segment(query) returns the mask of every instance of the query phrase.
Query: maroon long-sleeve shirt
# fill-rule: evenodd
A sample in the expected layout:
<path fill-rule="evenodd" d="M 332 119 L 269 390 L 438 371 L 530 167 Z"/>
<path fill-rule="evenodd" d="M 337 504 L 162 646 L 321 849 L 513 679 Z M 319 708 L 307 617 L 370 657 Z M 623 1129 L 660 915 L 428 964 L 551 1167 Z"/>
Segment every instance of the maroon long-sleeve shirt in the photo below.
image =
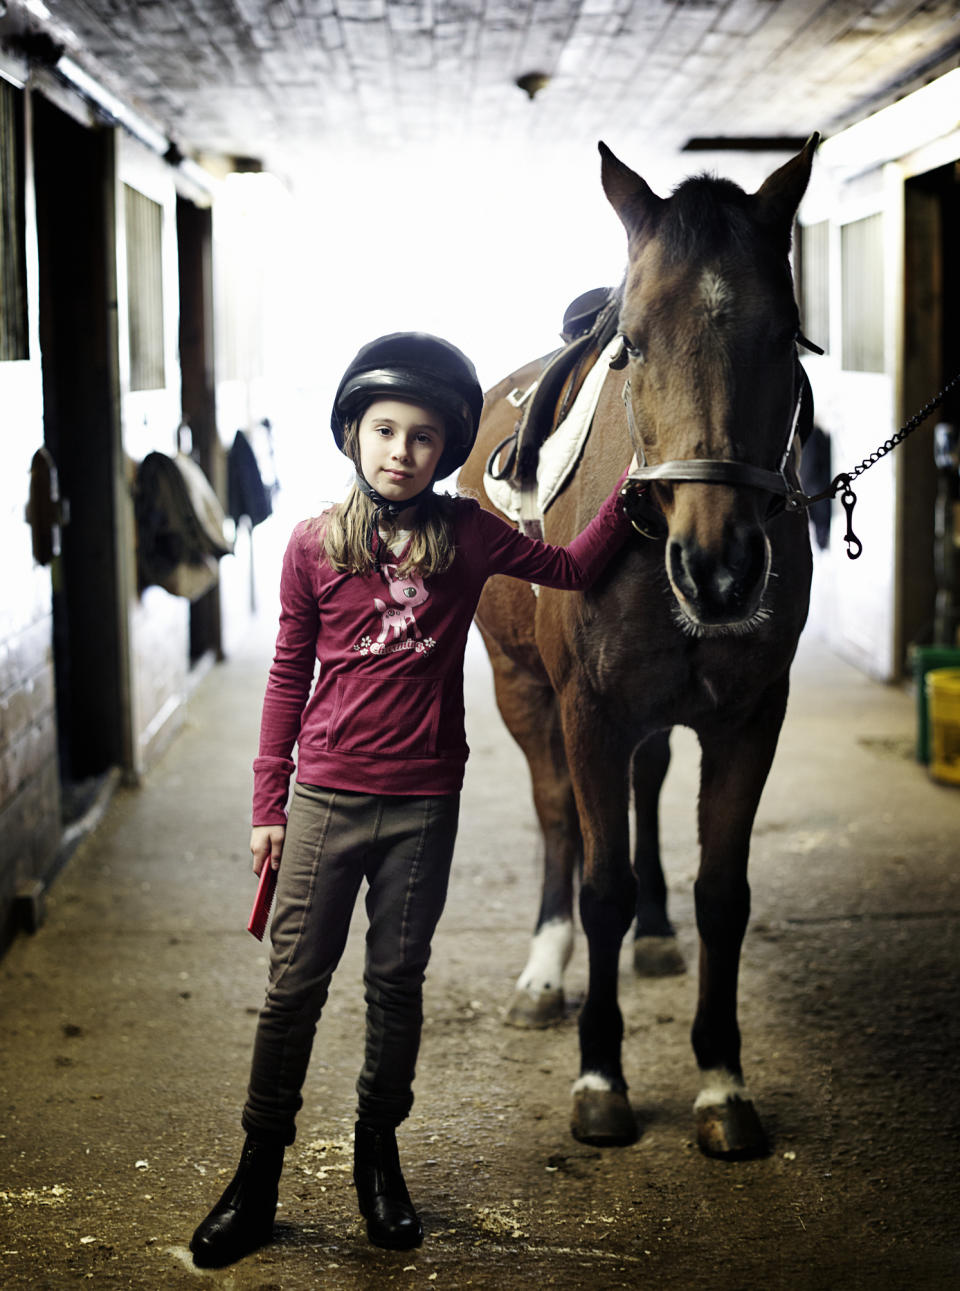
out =
<path fill-rule="evenodd" d="M 505 574 L 550 587 L 579 591 L 589 588 L 631 531 L 618 497 L 619 484 L 587 527 L 565 549 L 533 540 L 467 498 L 457 498 L 454 524 L 455 558 L 447 572 L 427 579 L 399 575 L 396 564 L 385 564 L 381 575 L 337 573 L 324 558 L 318 526 L 304 521 L 295 528 L 285 553 L 280 586 L 280 626 L 262 711 L 259 752 L 254 762 L 253 825 L 283 824 L 296 743 L 298 781 L 359 792 L 410 795 L 447 794 L 460 790 L 468 751 L 464 730 L 463 663 L 468 631 L 485 581 L 493 574 Z M 311 685 L 317 659 L 321 668 L 311 695 Z"/>

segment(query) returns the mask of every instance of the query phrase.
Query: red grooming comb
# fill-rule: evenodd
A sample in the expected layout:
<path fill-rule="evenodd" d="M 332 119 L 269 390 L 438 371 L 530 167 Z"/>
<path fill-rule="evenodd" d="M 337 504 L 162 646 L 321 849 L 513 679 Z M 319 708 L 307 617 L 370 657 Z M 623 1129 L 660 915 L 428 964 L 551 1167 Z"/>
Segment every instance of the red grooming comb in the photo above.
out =
<path fill-rule="evenodd" d="M 259 885 L 247 927 L 248 931 L 258 940 L 262 941 L 266 928 L 277 882 L 278 870 L 274 869 L 268 856 L 265 861 L 260 876 Z"/>

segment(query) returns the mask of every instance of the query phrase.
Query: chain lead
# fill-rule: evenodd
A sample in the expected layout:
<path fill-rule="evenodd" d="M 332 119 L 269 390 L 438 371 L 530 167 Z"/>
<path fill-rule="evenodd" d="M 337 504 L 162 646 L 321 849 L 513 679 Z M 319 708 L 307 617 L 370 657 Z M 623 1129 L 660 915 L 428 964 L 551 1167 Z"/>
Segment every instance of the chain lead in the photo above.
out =
<path fill-rule="evenodd" d="M 936 396 L 929 401 L 892 436 L 848 473 L 838 474 L 827 488 L 815 495 L 809 496 L 795 490 L 787 496 L 786 507 L 788 511 L 799 511 L 822 499 L 838 497 L 846 513 L 847 526 L 844 540 L 847 544 L 847 554 L 850 559 L 857 559 L 862 552 L 862 544 L 852 531 L 852 519 L 856 496 L 850 487 L 852 482 L 893 450 L 926 420 L 943 402 L 947 396 L 960 382 L 960 372 L 957 372 Z"/>
<path fill-rule="evenodd" d="M 953 377 L 934 398 L 927 403 L 895 434 L 850 472 L 850 480 L 855 479 L 894 449 L 916 429 L 940 406 L 947 396 L 960 382 L 960 371 Z"/>

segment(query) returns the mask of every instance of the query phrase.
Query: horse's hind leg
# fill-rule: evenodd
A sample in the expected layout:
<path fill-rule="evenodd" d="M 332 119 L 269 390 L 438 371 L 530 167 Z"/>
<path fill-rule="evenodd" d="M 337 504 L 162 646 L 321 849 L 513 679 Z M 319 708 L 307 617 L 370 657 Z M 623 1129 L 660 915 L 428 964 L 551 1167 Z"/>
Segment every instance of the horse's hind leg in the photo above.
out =
<path fill-rule="evenodd" d="M 675 933 L 667 913 L 667 889 L 662 867 L 659 832 L 659 796 L 670 762 L 669 732 L 663 731 L 649 736 L 634 752 L 632 765 L 636 826 L 634 865 L 637 883 L 634 952 L 634 968 L 639 975 L 650 977 L 669 976 L 685 972 L 686 966 L 676 943 Z"/>
<path fill-rule="evenodd" d="M 764 1132 L 743 1081 L 737 1013 L 737 991 L 740 951 L 749 916 L 750 898 L 747 870 L 750 836 L 756 811 L 773 758 L 786 706 L 788 680 L 786 675 L 766 692 L 747 723 L 739 728 L 700 733 L 702 753 L 699 822 L 701 842 L 701 866 L 695 885 L 696 917 L 701 940 L 699 1000 L 692 1032 L 693 1045 L 703 1082 L 695 1106 L 699 1146 L 706 1154 L 731 1159 L 757 1157 L 768 1151 Z"/>
<path fill-rule="evenodd" d="M 520 975 L 505 1020 L 510 1025 L 523 1028 L 543 1028 L 562 1020 L 565 1010 L 563 976 L 573 950 L 573 880 L 581 858 L 580 827 L 565 756 L 556 698 L 550 685 L 540 683 L 518 667 L 484 634 L 493 667 L 497 702 L 508 729 L 524 753 L 529 765 L 534 803 L 544 842 L 543 875 L 541 903 L 528 960 Z"/>

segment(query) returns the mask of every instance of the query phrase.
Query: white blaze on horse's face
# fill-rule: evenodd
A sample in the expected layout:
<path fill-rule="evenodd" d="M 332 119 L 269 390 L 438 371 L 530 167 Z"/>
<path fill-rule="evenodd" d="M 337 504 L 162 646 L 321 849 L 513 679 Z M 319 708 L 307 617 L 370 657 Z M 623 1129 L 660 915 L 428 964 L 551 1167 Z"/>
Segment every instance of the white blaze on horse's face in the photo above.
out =
<path fill-rule="evenodd" d="M 630 257 L 619 323 L 628 343 L 631 410 L 650 465 L 697 460 L 736 462 L 774 472 L 779 468 L 796 404 L 795 338 L 799 322 L 787 260 L 792 220 L 808 180 L 814 144 L 769 178 L 752 196 L 730 183 L 694 178 L 683 183 L 669 199 L 661 198 L 602 146 L 604 190 L 628 231 Z M 653 481 L 650 491 L 667 521 L 665 565 L 682 629 L 694 635 L 752 631 L 769 616 L 764 606 L 772 552 L 766 531 L 773 494 L 745 483 Z"/>
<path fill-rule="evenodd" d="M 714 268 L 703 270 L 699 284 L 699 291 L 708 320 L 713 323 L 721 321 L 725 307 L 731 304 L 731 293 L 721 274 Z"/>

